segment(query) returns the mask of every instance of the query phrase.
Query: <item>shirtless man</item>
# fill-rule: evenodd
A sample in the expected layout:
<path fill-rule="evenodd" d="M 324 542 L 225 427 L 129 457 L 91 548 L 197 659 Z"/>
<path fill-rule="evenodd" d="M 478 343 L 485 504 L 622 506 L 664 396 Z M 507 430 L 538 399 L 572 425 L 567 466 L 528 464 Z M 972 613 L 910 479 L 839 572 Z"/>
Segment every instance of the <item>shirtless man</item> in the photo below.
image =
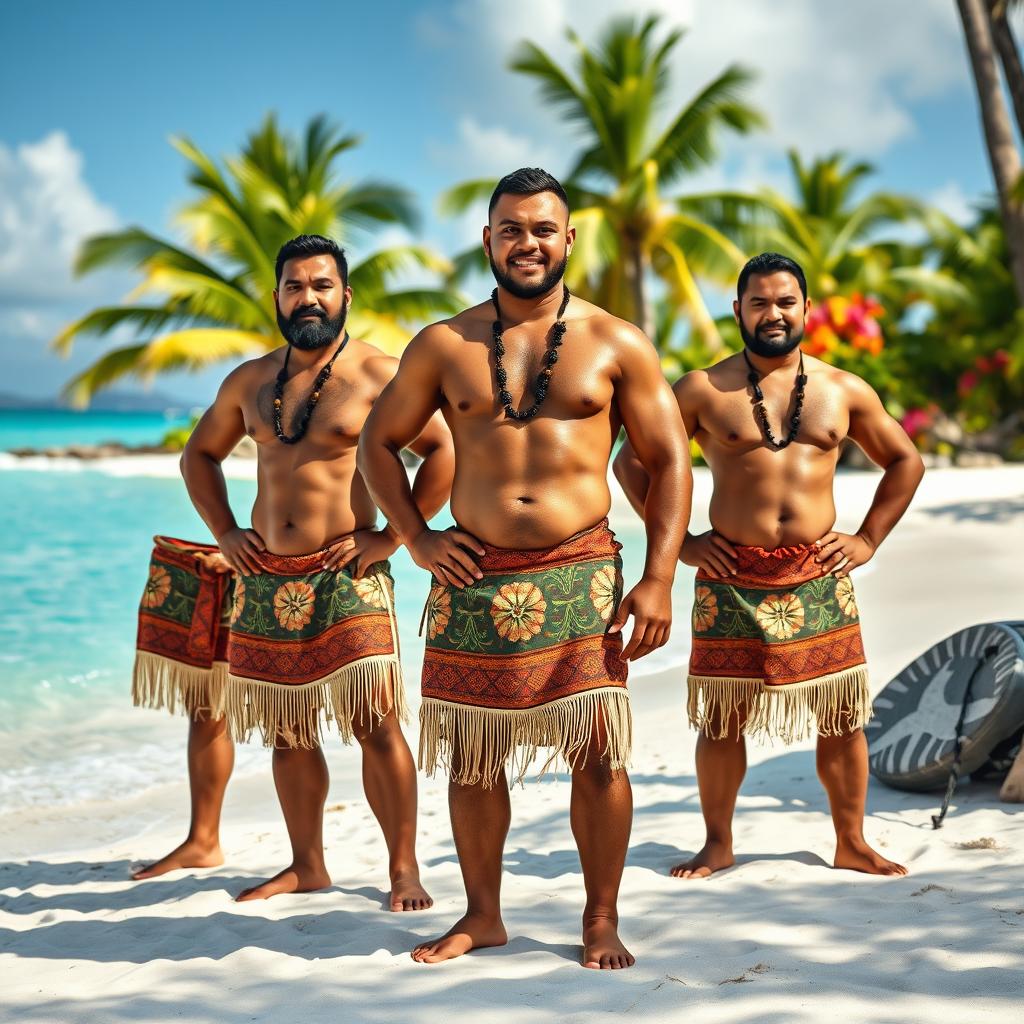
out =
<path fill-rule="evenodd" d="M 655 351 L 641 331 L 565 291 L 561 278 L 575 237 L 563 188 L 541 169 L 521 169 L 501 179 L 492 197 L 482 241 L 498 285 L 494 298 L 423 330 L 406 349 L 398 373 L 366 420 L 358 462 L 372 494 L 420 566 L 433 572 L 421 716 L 421 764 L 431 769 L 438 757 L 450 767 L 449 801 L 454 835 L 467 895 L 468 911 L 444 936 L 415 948 L 412 958 L 430 964 L 508 941 L 500 910 L 501 861 L 511 813 L 505 765 L 546 745 L 568 762 L 572 776 L 571 821 L 584 875 L 583 964 L 591 968 L 624 968 L 635 962 L 617 934 L 617 897 L 631 825 L 632 801 L 627 774 L 629 715 L 624 660 L 640 658 L 667 641 L 674 565 L 688 517 L 689 467 L 685 436 Z M 643 578 L 618 605 L 617 547 L 604 520 L 610 506 L 607 472 L 611 447 L 623 424 L 651 480 L 646 502 L 648 546 Z M 458 529 L 432 532 L 412 501 L 398 454 L 440 408 L 452 431 L 457 459 L 451 506 Z M 634 631 L 622 650 L 619 631 L 631 613 Z"/>
<path fill-rule="evenodd" d="M 869 560 L 907 509 L 923 474 L 922 460 L 899 424 L 887 414 L 874 390 L 859 377 L 799 352 L 809 305 L 803 271 L 791 259 L 770 252 L 751 259 L 740 273 L 734 311 L 746 349 L 678 381 L 673 389 L 688 433 L 700 444 L 713 476 L 709 533 L 686 536 L 680 558 L 698 570 L 693 618 L 694 641 L 689 680 L 691 721 L 701 729 L 695 762 L 707 840 L 698 855 L 671 870 L 676 878 L 703 878 L 734 863 L 731 823 L 746 764 L 744 733 L 765 732 L 790 740 L 818 727 L 817 770 L 829 799 L 836 834 L 835 867 L 898 876 L 907 871 L 870 847 L 862 834 L 868 774 L 867 747 L 861 726 L 871 711 L 856 602 L 848 573 Z M 867 516 L 856 534 L 836 532 L 833 482 L 841 443 L 848 437 L 884 470 Z M 615 472 L 635 509 L 643 516 L 649 476 L 627 444 L 616 459 Z"/>
<path fill-rule="evenodd" d="M 182 459 L 182 472 L 192 501 L 216 539 L 228 567 L 238 574 L 241 589 L 232 618 L 232 644 L 243 649 L 255 627 L 240 636 L 235 629 L 246 624 L 245 601 L 252 601 L 271 559 L 288 567 L 289 557 L 317 553 L 298 563 L 303 572 L 263 616 L 284 637 L 273 639 L 276 646 L 317 643 L 309 631 L 318 620 L 306 614 L 320 607 L 321 592 L 356 607 L 361 594 L 371 600 L 361 611 L 378 611 L 389 583 L 361 585 L 370 570 L 394 553 L 399 543 L 391 529 L 375 529 L 376 508 L 356 467 L 356 443 L 367 414 L 396 369 L 397 361 L 343 331 L 351 296 L 344 253 L 333 241 L 319 236 L 301 236 L 285 244 L 277 258 L 276 319 L 288 344 L 231 371 L 191 436 Z M 292 863 L 268 881 L 240 893 L 239 901 L 320 889 L 332 884 L 323 858 L 322 827 L 329 772 L 317 737 L 325 690 L 315 684 L 292 687 L 309 706 L 284 712 L 304 722 L 279 717 L 262 721 L 254 693 L 261 686 L 274 693 L 282 688 L 280 674 L 271 682 L 237 678 L 233 654 L 228 687 L 244 686 L 238 717 L 241 733 L 257 727 L 273 747 L 273 773 L 292 848 Z M 391 911 L 426 909 L 432 901 L 420 883 L 415 851 L 416 793 L 415 767 L 395 710 L 401 698 L 401 677 L 394 673 L 370 694 L 348 689 L 344 665 L 335 675 L 332 706 L 349 709 L 350 721 L 336 721 L 343 736 L 354 735 L 362 749 L 364 791 L 388 844 Z M 136 877 L 149 877 L 177 868 L 222 864 L 218 834 L 222 801 L 234 758 L 225 718 L 202 715 L 192 720 L 188 745 L 193 819 L 186 842 Z M 410 448 L 423 457 L 413 487 L 417 512 L 429 519 L 447 500 L 454 467 L 450 435 L 438 416 L 408 438 Z M 230 508 L 221 462 L 245 434 L 257 441 L 258 488 L 249 529 L 239 526 Z M 346 646 L 345 622 L 331 622 L 334 648 Z M 281 404 L 275 406 L 275 383 L 286 366 Z M 394 629 L 383 615 L 385 647 Z M 343 659 L 358 658 L 364 650 L 341 651 Z M 305 742 L 295 742 L 304 727 L 311 726 Z M 318 594 L 307 607 L 302 594 Z"/>

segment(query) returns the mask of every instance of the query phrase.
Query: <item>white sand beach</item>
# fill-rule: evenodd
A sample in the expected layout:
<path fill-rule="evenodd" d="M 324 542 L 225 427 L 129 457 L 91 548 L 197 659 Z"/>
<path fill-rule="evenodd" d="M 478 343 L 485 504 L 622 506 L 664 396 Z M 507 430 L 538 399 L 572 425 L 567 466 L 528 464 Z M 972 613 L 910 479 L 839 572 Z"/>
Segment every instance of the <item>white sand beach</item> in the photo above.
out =
<path fill-rule="evenodd" d="M 187 816 L 183 735 L 181 785 L 148 790 L 129 799 L 19 812 L 0 820 L 0 1020 L 14 1022 L 305 1022 L 581 1022 L 616 1013 L 646 1022 L 960 1022 L 1003 1021 L 1019 1015 L 1024 984 L 1024 805 L 1000 804 L 996 785 L 962 784 L 942 831 L 930 828 L 941 795 L 901 793 L 871 781 L 866 836 L 911 870 L 908 878 L 886 879 L 832 870 L 832 823 L 815 774 L 813 740 L 790 747 L 753 747 L 736 817 L 737 866 L 704 882 L 669 878 L 668 868 L 701 846 L 703 835 L 694 771 L 695 736 L 684 720 L 684 669 L 638 677 L 632 687 L 636 738 L 632 774 L 636 812 L 621 901 L 622 932 L 638 963 L 629 971 L 594 972 L 579 967 L 582 878 L 568 823 L 568 784 L 564 776 L 516 789 L 505 860 L 504 903 L 510 944 L 433 967 L 411 962 L 409 948 L 446 928 L 463 910 L 462 886 L 448 824 L 445 781 L 421 781 L 419 853 L 436 906 L 422 914 L 393 915 L 382 909 L 386 880 L 384 844 L 358 784 L 358 751 L 332 744 L 326 837 L 334 887 L 324 892 L 238 905 L 230 899 L 242 887 L 287 863 L 287 843 L 268 768 L 229 788 L 222 841 L 229 860 L 221 867 L 133 884 L 127 876 L 131 863 L 163 852 L 183 838 Z M 1024 467 L 931 471 L 910 513 L 869 566 L 855 575 L 874 689 L 943 636 L 974 622 L 1024 619 Z M 866 509 L 878 476 L 851 472 L 837 479 L 841 528 L 853 528 Z M 699 471 L 694 525 L 706 523 L 709 476 Z M 155 721 L 153 713 L 138 712 L 139 744 Z M 687 631 L 688 607 L 676 607 L 676 631 Z"/>

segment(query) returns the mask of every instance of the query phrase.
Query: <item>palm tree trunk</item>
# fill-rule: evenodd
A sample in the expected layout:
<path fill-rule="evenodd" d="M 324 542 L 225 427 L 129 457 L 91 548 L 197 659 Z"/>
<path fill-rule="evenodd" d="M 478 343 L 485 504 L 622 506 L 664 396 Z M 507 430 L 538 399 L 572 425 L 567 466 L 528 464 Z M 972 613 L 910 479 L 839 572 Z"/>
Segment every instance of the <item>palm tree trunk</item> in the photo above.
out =
<path fill-rule="evenodd" d="M 647 261 L 645 260 L 642 243 L 638 239 L 628 238 L 627 243 L 627 258 L 626 273 L 634 314 L 632 320 L 644 333 L 648 338 L 652 338 L 654 322 L 653 312 L 648 301 L 646 283 Z"/>
<path fill-rule="evenodd" d="M 1019 134 L 1024 137 L 1024 70 L 1015 38 L 1007 16 L 1007 0 L 988 0 L 991 31 L 992 37 L 999 55 L 1013 104 Z"/>
<path fill-rule="evenodd" d="M 1019 203 L 1013 197 L 1013 191 L 1021 174 L 1022 167 L 1003 97 L 993 46 L 985 0 L 957 0 L 957 6 L 964 29 L 965 38 L 976 86 L 989 158 L 997 190 L 1018 301 L 1024 306 L 1024 214 Z"/>

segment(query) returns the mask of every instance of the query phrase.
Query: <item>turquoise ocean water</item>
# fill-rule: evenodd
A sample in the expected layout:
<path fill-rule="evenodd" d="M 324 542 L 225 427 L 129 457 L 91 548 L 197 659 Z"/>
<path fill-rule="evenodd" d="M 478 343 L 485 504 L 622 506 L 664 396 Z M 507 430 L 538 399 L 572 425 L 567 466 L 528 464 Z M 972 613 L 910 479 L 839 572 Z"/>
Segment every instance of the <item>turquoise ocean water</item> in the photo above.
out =
<path fill-rule="evenodd" d="M 145 445 L 159 443 L 167 431 L 188 422 L 188 413 L 161 414 L 157 413 L 123 413 L 63 410 L 31 410 L 0 410 L 0 451 L 26 447 L 43 448 L 83 444 L 89 445 L 115 441 L 128 445 Z"/>
<path fill-rule="evenodd" d="M 130 708 L 129 692 L 137 605 L 146 574 L 153 533 L 163 533 L 194 540 L 208 540 L 208 532 L 192 507 L 179 477 L 113 475 L 91 467 L 20 468 L 10 457 L 0 456 L 0 595 L 0 768 L 0 807 L 56 806 L 132 793 L 183 777 L 184 723 L 163 713 Z M 400 550 L 393 558 L 400 637 L 409 693 L 416 693 L 424 643 L 416 634 L 428 587 L 428 577 Z M 643 534 L 634 518 L 613 519 L 623 550 L 627 586 L 639 576 L 644 554 Z M 230 498 L 240 521 L 245 521 L 255 493 L 255 481 L 229 480 Z M 648 671 L 683 660 L 679 641 L 674 639 L 669 647 L 640 663 Z M 266 764 L 262 749 L 241 755 L 238 766 Z M 676 610 L 687 608 L 687 579 L 677 582 Z"/>

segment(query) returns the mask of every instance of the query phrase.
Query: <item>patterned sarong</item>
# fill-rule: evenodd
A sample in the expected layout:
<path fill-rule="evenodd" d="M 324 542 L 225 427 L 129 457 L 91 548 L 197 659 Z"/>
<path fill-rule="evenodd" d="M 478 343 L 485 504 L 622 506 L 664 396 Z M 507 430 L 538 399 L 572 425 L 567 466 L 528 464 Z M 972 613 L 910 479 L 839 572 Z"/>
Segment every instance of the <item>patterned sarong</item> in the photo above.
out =
<path fill-rule="evenodd" d="M 733 712 L 747 712 L 743 732 L 778 737 L 787 742 L 806 737 L 815 725 L 821 735 L 838 735 L 860 727 L 870 718 L 871 707 L 857 605 L 850 577 L 825 576 L 815 558 L 820 549 L 815 544 L 769 549 L 733 545 L 737 553 L 737 575 L 725 580 L 711 579 L 702 569 L 697 572 L 692 620 L 693 638 L 688 681 L 690 721 L 698 728 L 720 738 L 727 733 Z"/>
<path fill-rule="evenodd" d="M 139 637 L 133 688 L 135 703 L 173 709 L 178 699 L 191 709 L 198 688 L 208 686 L 213 713 L 227 715 L 233 738 L 246 740 L 257 730 L 265 743 L 310 748 L 320 743 L 322 711 L 335 722 L 345 743 L 352 740 L 352 721 L 368 714 L 377 722 L 393 707 L 403 720 L 408 716 L 402 680 L 394 616 L 393 583 L 387 562 L 376 563 L 362 578 L 354 579 L 350 569 L 322 570 L 323 551 L 301 556 L 259 555 L 264 572 L 246 577 L 215 573 L 204 566 L 200 557 L 218 549 L 158 536 L 139 613 Z"/>
<path fill-rule="evenodd" d="M 513 779 L 520 782 L 540 747 L 552 748 L 542 774 L 561 756 L 571 768 L 594 741 L 604 740 L 603 753 L 614 770 L 628 762 L 631 744 L 631 720 L 620 634 L 605 633 L 623 593 L 619 547 L 605 521 L 553 547 L 520 551 L 489 546 L 478 562 L 484 578 L 461 590 L 434 580 L 425 610 L 427 634 L 422 686 L 419 766 L 432 775 L 440 759 L 456 782 L 494 786 L 504 766 L 511 762 Z"/>
<path fill-rule="evenodd" d="M 203 559 L 219 552 L 216 546 L 190 543 L 160 536 L 154 538 L 155 544 L 140 605 L 132 691 L 134 705 L 167 709 L 174 714 L 180 705 L 185 713 L 193 716 L 204 711 L 216 718 L 222 717 L 227 670 L 227 656 L 233 577 L 211 569 Z"/>

